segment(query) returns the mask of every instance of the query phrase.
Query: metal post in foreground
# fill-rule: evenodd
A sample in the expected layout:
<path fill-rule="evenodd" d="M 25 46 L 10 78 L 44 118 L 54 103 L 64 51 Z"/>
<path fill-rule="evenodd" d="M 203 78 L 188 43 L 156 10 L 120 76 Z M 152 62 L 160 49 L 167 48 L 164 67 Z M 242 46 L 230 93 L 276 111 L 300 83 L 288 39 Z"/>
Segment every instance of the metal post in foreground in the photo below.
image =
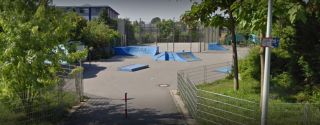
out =
<path fill-rule="evenodd" d="M 188 36 L 187 40 L 188 38 L 187 42 L 189 39 L 190 43 L 190 52 L 192 52 L 192 40 L 190 34 L 191 36 L 191 28 L 189 28 L 188 31 Z"/>
<path fill-rule="evenodd" d="M 125 92 L 125 118 L 129 117 L 128 116 L 127 109 L 127 92 Z"/>
<path fill-rule="evenodd" d="M 261 112 L 262 110 L 261 117 L 261 125 L 267 125 L 267 121 L 268 107 L 268 103 L 269 89 L 270 73 L 270 69 L 271 51 L 271 47 L 266 47 L 265 58 L 264 76 L 263 83 L 263 90 L 262 107 Z M 272 0 L 268 0 L 268 10 L 267 23 L 267 27 L 266 36 L 267 38 L 271 38 L 272 26 Z"/>

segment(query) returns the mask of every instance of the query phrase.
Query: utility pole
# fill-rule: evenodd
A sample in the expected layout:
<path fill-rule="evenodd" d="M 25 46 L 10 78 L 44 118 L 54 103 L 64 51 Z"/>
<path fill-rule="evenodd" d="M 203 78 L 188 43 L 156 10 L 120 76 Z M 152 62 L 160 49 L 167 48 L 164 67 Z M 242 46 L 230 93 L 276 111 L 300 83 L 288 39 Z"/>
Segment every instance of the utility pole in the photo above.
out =
<path fill-rule="evenodd" d="M 270 74 L 270 69 L 271 51 L 271 47 L 269 46 L 266 47 L 265 56 L 265 64 L 264 71 L 263 86 L 263 90 L 262 107 L 261 112 L 262 110 L 261 117 L 261 125 L 267 125 L 267 121 L 268 107 L 269 90 Z M 268 8 L 267 23 L 267 27 L 266 36 L 267 38 L 271 38 L 272 28 L 272 0 L 268 0 Z"/>

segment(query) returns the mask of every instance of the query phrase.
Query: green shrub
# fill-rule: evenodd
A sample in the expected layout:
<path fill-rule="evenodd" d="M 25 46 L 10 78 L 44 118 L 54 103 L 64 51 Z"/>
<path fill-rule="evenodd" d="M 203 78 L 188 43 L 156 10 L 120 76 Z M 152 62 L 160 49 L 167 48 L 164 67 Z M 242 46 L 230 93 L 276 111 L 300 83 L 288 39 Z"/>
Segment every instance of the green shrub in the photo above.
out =
<path fill-rule="evenodd" d="M 288 72 L 285 72 L 281 73 L 282 74 L 276 76 L 272 78 L 271 83 L 273 85 L 280 87 L 284 89 L 288 89 L 292 87 L 292 82 L 293 84 L 292 77 Z"/>
<path fill-rule="evenodd" d="M 240 73 L 242 78 L 245 79 L 252 79 L 259 80 L 260 78 L 260 57 L 259 53 L 260 49 L 257 45 L 256 47 L 254 47 L 250 50 L 248 55 L 243 59 L 239 61 L 239 73 Z"/>
<path fill-rule="evenodd" d="M 310 98 L 310 102 L 320 104 L 320 90 L 318 89 L 314 91 L 313 90 L 312 96 Z"/>
<path fill-rule="evenodd" d="M 93 59 L 106 58 L 110 56 L 111 56 L 111 42 L 115 39 L 119 37 L 119 33 L 103 23 L 95 20 L 94 20 L 87 23 L 87 27 L 84 28 L 83 33 L 83 39 L 82 39 L 86 46 L 91 47 L 93 47 L 93 51 L 92 55 L 91 55 Z"/>

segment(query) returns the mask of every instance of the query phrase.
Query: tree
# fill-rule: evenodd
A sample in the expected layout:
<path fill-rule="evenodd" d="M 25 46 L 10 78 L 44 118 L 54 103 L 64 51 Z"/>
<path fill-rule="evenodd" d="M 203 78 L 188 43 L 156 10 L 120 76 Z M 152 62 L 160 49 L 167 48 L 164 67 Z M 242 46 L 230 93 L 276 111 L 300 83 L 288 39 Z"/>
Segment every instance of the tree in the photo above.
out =
<path fill-rule="evenodd" d="M 173 29 L 175 25 L 174 24 L 173 20 L 162 20 L 161 22 L 157 24 L 157 26 L 160 32 L 159 31 L 160 35 L 160 38 L 168 38 L 170 34 L 171 35 L 173 33 Z"/>
<path fill-rule="evenodd" d="M 238 68 L 238 59 L 237 55 L 236 38 L 235 33 L 236 25 L 238 24 L 237 19 L 237 17 L 233 16 L 235 14 L 235 10 L 234 6 L 235 6 L 241 2 L 242 1 L 232 0 L 204 0 L 200 3 L 194 3 L 192 6 L 190 11 L 186 11 L 184 15 L 182 16 L 182 20 L 190 26 L 193 26 L 199 22 L 207 26 L 212 26 L 227 27 L 227 28 L 231 33 L 232 42 L 233 56 L 233 61 L 234 81 L 234 90 L 238 90 L 239 89 Z"/>
<path fill-rule="evenodd" d="M 274 1 L 273 8 L 273 31 L 272 35 L 275 36 L 280 37 L 280 44 L 279 48 L 272 49 L 271 74 L 271 85 L 276 89 L 271 89 L 271 91 L 283 90 L 282 93 L 300 93 L 302 92 L 308 96 L 301 101 L 311 101 L 307 99 L 317 92 L 317 87 L 320 82 L 320 73 L 318 72 L 319 68 L 320 60 L 319 48 L 320 44 L 319 39 L 320 39 L 319 34 L 320 21 L 319 8 L 320 2 L 316 0 L 311 0 L 307 1 L 301 0 L 282 0 L 280 1 Z M 260 13 L 267 13 L 262 9 L 267 7 L 262 3 L 265 7 L 247 5 L 255 0 L 245 0 L 236 8 L 241 8 L 241 13 L 247 15 L 242 17 L 247 17 L 239 20 L 241 25 L 247 23 L 241 28 L 253 27 L 254 23 L 260 22 L 263 23 L 263 21 L 259 21 L 263 16 L 261 18 L 257 18 Z M 256 74 L 259 69 L 255 68 L 260 64 L 251 63 L 245 67 L 252 68 L 245 72 L 252 72 L 249 74 Z M 256 32 L 266 27 L 255 26 Z M 289 91 L 285 92 L 284 88 L 289 87 Z M 247 59 L 244 61 L 248 61 L 248 57 Z M 259 77 L 254 79 L 260 79 Z"/>
<path fill-rule="evenodd" d="M 110 27 L 115 30 L 117 30 L 117 25 L 118 27 L 117 21 L 110 18 L 108 14 L 107 9 L 103 8 L 100 13 L 98 19 L 99 21 L 104 23 L 104 24 L 109 26 Z"/>
<path fill-rule="evenodd" d="M 83 29 L 87 26 L 87 22 L 85 18 L 81 16 L 78 15 L 78 14 L 74 12 L 69 12 L 71 13 L 66 13 L 68 14 L 67 17 L 70 18 L 73 23 L 72 25 L 74 25 L 74 26 L 71 30 L 70 32 L 71 40 L 78 41 L 80 41 L 82 38 L 83 33 Z"/>
<path fill-rule="evenodd" d="M 151 20 L 151 24 L 156 24 L 161 22 L 161 19 L 158 17 L 156 17 Z"/>
<path fill-rule="evenodd" d="M 108 26 L 101 22 L 93 20 L 87 23 L 87 27 L 84 28 L 83 33 L 83 39 L 82 39 L 85 44 L 86 45 L 94 48 L 94 58 L 99 58 L 111 56 L 105 51 L 106 46 L 107 47 L 111 48 L 110 44 L 112 40 L 119 37 L 119 33 L 118 32 L 114 30 L 109 28 Z"/>
<path fill-rule="evenodd" d="M 48 0 L 2 0 L 0 4 L 0 44 L 1 42 L 0 51 L 0 99 L 7 98 L 11 100 L 15 97 L 20 99 L 24 109 L 29 115 L 33 108 L 29 106 L 36 101 L 35 97 L 39 95 L 41 90 L 57 85 L 59 83 L 60 79 L 57 74 L 61 69 L 61 61 L 68 60 L 72 62 L 78 59 L 69 57 L 65 52 L 61 46 L 68 47 L 68 42 L 70 38 L 70 30 L 74 28 L 72 24 L 72 20 L 64 13 L 52 7 L 48 6 Z M 69 54 L 76 56 L 77 52 Z M 52 62 L 49 64 L 45 62 Z"/>
<path fill-rule="evenodd" d="M 125 18 L 126 19 L 118 19 L 124 22 L 124 34 L 126 35 L 126 39 L 128 43 L 126 44 L 132 45 L 136 43 L 137 42 L 136 37 L 137 35 L 135 33 L 139 32 L 135 30 L 139 30 L 138 27 L 138 25 L 139 27 L 138 22 L 136 22 L 132 23 L 129 19 Z"/>
<path fill-rule="evenodd" d="M 239 27 L 252 33 L 255 33 L 260 34 L 260 42 L 265 36 L 266 29 L 267 15 L 266 17 L 267 11 L 267 1 L 253 0 L 244 0 L 239 4 L 235 4 L 234 8 L 236 8 L 235 11 L 235 16 L 238 17 L 237 19 L 239 23 Z M 261 92 L 261 96 L 262 98 L 263 83 L 265 56 L 265 48 L 261 46 L 260 47 L 260 53 L 259 51 L 260 57 L 260 80 Z M 254 3 L 256 4 L 251 4 Z"/>

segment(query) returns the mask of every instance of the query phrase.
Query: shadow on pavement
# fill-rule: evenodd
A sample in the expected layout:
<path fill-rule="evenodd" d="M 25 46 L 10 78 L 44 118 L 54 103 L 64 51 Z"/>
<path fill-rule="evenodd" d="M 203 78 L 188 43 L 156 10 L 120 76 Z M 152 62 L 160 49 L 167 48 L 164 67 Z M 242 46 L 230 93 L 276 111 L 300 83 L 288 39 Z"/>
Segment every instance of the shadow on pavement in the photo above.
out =
<path fill-rule="evenodd" d="M 83 64 L 84 70 L 83 77 L 84 79 L 93 78 L 97 77 L 97 74 L 102 71 L 107 69 L 106 67 L 102 67 L 95 64 Z"/>
<path fill-rule="evenodd" d="M 144 109 L 140 109 L 128 108 L 128 117 L 126 120 L 124 113 L 124 104 L 119 103 L 117 104 L 112 104 L 112 101 L 119 101 L 122 99 L 116 99 L 116 100 L 105 98 L 95 97 L 89 99 L 84 106 L 81 107 L 76 111 L 68 118 L 64 121 L 63 125 L 172 125 L 183 124 L 181 119 L 183 119 L 181 115 L 177 113 L 169 114 L 161 114 L 157 111 L 153 109 L 146 108 Z M 123 100 L 120 102 L 124 102 Z"/>

